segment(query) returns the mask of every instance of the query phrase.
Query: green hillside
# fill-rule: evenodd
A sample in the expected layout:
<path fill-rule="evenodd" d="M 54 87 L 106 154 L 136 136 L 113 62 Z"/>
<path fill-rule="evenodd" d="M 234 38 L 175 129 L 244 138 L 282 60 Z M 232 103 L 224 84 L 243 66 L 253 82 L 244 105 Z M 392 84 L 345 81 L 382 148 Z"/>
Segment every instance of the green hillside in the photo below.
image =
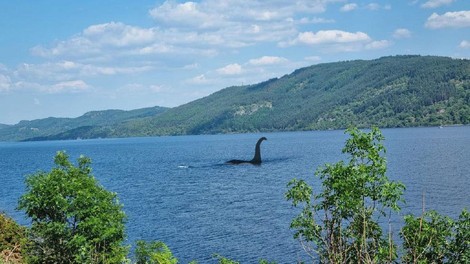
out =
<path fill-rule="evenodd" d="M 367 127 L 374 125 L 381 127 L 398 127 L 470 124 L 470 60 L 431 56 L 395 56 L 381 58 L 374 60 L 360 60 L 321 64 L 299 69 L 288 75 L 253 85 L 230 87 L 184 105 L 153 114 L 135 116 L 107 122 L 108 118 L 95 118 L 96 122 L 90 123 L 90 119 L 83 115 L 83 124 L 71 126 L 66 120 L 53 118 L 27 122 L 28 126 L 20 124 L 0 130 L 0 140 L 49 139 L 62 139 L 108 137 L 227 133 L 235 133 L 265 131 L 282 131 L 328 129 L 338 129 L 350 126 Z M 29 131 L 34 127 L 44 133 L 38 135 L 36 131 Z M 13 137 L 10 132 L 14 129 L 19 133 Z M 78 119 L 73 119 L 74 124 L 80 123 Z M 100 113 L 112 115 L 113 111 Z M 27 131 L 21 131 L 24 126 Z"/>
<path fill-rule="evenodd" d="M 209 96 L 170 110 L 159 116 L 148 120 L 135 120 L 119 126 L 120 135 L 163 135 L 221 133 L 264 131 L 280 131 L 345 128 L 352 124 L 361 127 L 377 126 L 382 127 L 426 126 L 464 124 L 470 124 L 470 61 L 430 56 L 396 56 L 367 61 L 362 60 L 321 64 L 297 70 L 291 74 L 254 85 L 226 88 Z"/>
<path fill-rule="evenodd" d="M 21 140 L 34 139 L 38 140 L 53 139 L 73 139 L 82 137 L 83 132 L 88 131 L 94 132 L 83 136 L 83 138 L 91 138 L 106 137 L 110 133 L 99 133 L 104 130 L 107 131 L 117 124 L 123 122 L 133 119 L 138 119 L 152 116 L 157 116 L 168 109 L 161 107 L 152 107 L 128 111 L 118 110 L 93 111 L 76 118 L 56 118 L 52 117 L 30 121 L 22 121 L 15 125 L 5 127 L 0 130 L 0 140 Z M 62 133 L 67 134 L 69 137 L 59 137 Z"/>

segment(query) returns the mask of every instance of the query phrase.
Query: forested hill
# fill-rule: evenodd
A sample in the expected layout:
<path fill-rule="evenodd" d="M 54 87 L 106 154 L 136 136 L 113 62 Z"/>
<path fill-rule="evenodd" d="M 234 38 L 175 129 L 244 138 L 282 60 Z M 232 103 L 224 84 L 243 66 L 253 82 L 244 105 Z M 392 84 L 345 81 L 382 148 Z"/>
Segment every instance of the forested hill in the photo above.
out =
<path fill-rule="evenodd" d="M 24 140 L 33 139 L 37 140 L 46 139 L 63 139 L 90 138 L 108 137 L 112 133 L 113 126 L 119 123 L 135 119 L 139 119 L 147 117 L 154 117 L 166 111 L 169 108 L 159 107 L 149 107 L 130 111 L 116 110 L 93 111 L 76 118 L 56 118 L 52 117 L 30 121 L 22 121 L 15 125 L 8 125 L 0 126 L 0 140 Z"/>
<path fill-rule="evenodd" d="M 253 132 L 258 131 L 282 131 L 344 128 L 353 125 L 364 127 L 375 125 L 381 127 L 428 126 L 470 124 L 470 60 L 453 59 L 445 57 L 427 56 L 394 56 L 371 60 L 360 60 L 321 64 L 299 69 L 288 75 L 253 85 L 226 88 L 211 95 L 178 107 L 170 109 L 158 115 L 130 119 L 109 125 L 101 124 L 44 136 L 34 139 L 61 139 L 74 138 L 111 137 L 168 135 Z M 0 134 L 10 128 L 0 129 Z"/>
<path fill-rule="evenodd" d="M 393 56 L 368 61 L 362 60 L 322 64 L 296 70 L 291 74 L 254 85 L 226 88 L 209 96 L 170 110 L 159 116 L 145 122 L 137 120 L 120 126 L 121 136 L 130 135 L 157 135 L 222 133 L 264 131 L 281 131 L 343 128 L 353 125 L 364 127 L 375 125 L 382 127 L 428 126 L 462 124 L 470 124 L 470 60 L 464 60 L 430 56 Z"/>

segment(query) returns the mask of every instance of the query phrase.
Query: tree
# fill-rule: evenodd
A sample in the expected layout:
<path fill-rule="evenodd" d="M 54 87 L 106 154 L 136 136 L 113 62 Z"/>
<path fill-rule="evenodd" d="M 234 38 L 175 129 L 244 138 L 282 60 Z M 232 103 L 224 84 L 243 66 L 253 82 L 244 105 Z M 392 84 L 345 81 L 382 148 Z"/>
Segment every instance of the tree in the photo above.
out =
<path fill-rule="evenodd" d="M 159 241 L 153 242 L 147 242 L 140 240 L 135 244 L 137 245 L 135 251 L 136 264 L 177 264 L 178 262 L 177 258 L 174 257 L 171 251 L 165 243 Z"/>
<path fill-rule="evenodd" d="M 403 239 L 403 243 L 404 253 L 402 257 L 403 262 L 408 263 L 470 263 L 470 214 L 465 208 L 457 220 L 451 219 L 450 217 L 441 215 L 435 211 L 430 211 L 426 212 L 420 217 L 415 217 L 411 215 L 405 216 L 405 225 L 402 229 L 400 234 Z"/>
<path fill-rule="evenodd" d="M 24 248 L 28 244 L 26 233 L 26 228 L 18 224 L 12 219 L 5 214 L 0 211 L 0 263 L 25 263 L 27 256 L 25 256 Z"/>
<path fill-rule="evenodd" d="M 291 221 L 291 228 L 296 230 L 294 237 L 299 239 L 307 253 L 314 259 L 319 258 L 321 263 L 380 263 L 393 262 L 397 257 L 396 248 L 391 238 L 391 234 L 384 235 L 380 223 L 382 217 L 389 217 L 391 210 L 398 211 L 404 187 L 402 183 L 390 181 L 386 176 L 386 161 L 383 156 L 385 150 L 381 142 L 384 138 L 378 128 L 373 128 L 369 133 L 363 132 L 355 128 L 351 128 L 346 131 L 351 135 L 342 151 L 350 156 L 348 164 L 343 161 L 334 164 L 328 164 L 317 170 L 316 174 L 322 181 L 322 190 L 317 194 L 313 195 L 313 189 L 305 181 L 295 179 L 289 182 L 286 198 L 292 201 L 293 206 L 304 205 L 300 214 Z"/>
<path fill-rule="evenodd" d="M 121 263 L 127 255 L 127 248 L 122 245 L 125 236 L 124 229 L 124 223 L 125 215 L 115 193 L 110 192 L 104 189 L 91 174 L 91 159 L 80 155 L 77 168 L 70 162 L 65 152 L 57 152 L 54 161 L 56 166 L 49 172 L 40 172 L 26 177 L 26 193 L 19 199 L 19 209 L 24 211 L 32 219 L 30 255 L 35 257 L 30 262 L 35 263 Z"/>

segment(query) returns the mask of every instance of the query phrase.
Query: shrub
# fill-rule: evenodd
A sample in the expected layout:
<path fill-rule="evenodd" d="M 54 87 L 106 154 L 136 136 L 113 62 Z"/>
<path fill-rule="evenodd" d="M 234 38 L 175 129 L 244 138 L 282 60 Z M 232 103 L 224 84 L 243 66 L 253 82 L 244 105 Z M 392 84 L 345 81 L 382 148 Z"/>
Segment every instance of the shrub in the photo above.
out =
<path fill-rule="evenodd" d="M 124 229 L 124 221 L 125 215 L 115 193 L 111 193 L 103 188 L 91 174 L 91 160 L 83 156 L 79 158 L 77 167 L 70 162 L 65 152 L 58 152 L 54 160 L 56 166 L 49 172 L 40 172 L 26 177 L 26 193 L 20 198 L 19 209 L 24 210 L 32 220 L 30 236 L 31 244 L 27 249 L 32 257 L 30 263 L 121 263 L 127 255 L 127 248 L 121 245 L 125 236 Z"/>

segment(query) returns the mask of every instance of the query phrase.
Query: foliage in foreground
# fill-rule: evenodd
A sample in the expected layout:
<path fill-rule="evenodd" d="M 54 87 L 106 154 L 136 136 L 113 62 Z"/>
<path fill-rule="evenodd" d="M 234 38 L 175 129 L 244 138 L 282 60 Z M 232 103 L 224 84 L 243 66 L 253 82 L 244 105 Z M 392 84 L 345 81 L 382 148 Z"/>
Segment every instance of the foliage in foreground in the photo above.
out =
<path fill-rule="evenodd" d="M 27 243 L 26 228 L 19 225 L 12 219 L 4 214 L 5 213 L 0 213 L 0 263 L 24 263 L 25 247 Z"/>
<path fill-rule="evenodd" d="M 313 195 L 312 188 L 303 181 L 294 179 L 289 184 L 290 189 L 286 194 L 286 198 L 296 206 L 301 203 L 305 205 L 300 215 L 292 220 L 291 227 L 296 230 L 295 237 L 301 241 L 309 255 L 323 263 L 390 263 L 396 259 L 396 247 L 390 237 L 384 236 L 379 221 L 381 217 L 389 217 L 390 208 L 396 212 L 400 209 L 398 205 L 405 186 L 398 182 L 391 181 L 385 176 L 386 168 L 386 161 L 382 155 L 385 150 L 381 142 L 384 138 L 376 127 L 369 133 L 364 133 L 355 128 L 347 130 L 351 136 L 347 141 L 342 153 L 347 153 L 350 157 L 348 164 L 341 161 L 335 164 L 327 164 L 324 168 L 320 168 L 316 173 L 322 181 L 322 189 L 320 193 Z"/>
<path fill-rule="evenodd" d="M 158 241 L 153 242 L 137 241 L 136 245 L 135 254 L 136 264 L 174 264 L 178 263 L 177 257 L 176 259 L 170 250 L 167 245 L 162 242 Z"/>
<path fill-rule="evenodd" d="M 405 216 L 405 224 L 400 233 L 404 241 L 402 254 L 398 253 L 397 247 L 392 240 L 391 231 L 385 235 L 380 224 L 389 218 L 391 212 L 400 210 L 398 204 L 405 188 L 402 183 L 390 181 L 386 176 L 386 162 L 384 157 L 385 149 L 381 143 L 384 138 L 378 128 L 373 128 L 369 133 L 363 132 L 354 127 L 346 131 L 351 135 L 342 151 L 350 156 L 348 164 L 342 161 L 335 164 L 327 164 L 315 172 L 322 181 L 321 191 L 315 195 L 312 188 L 305 181 L 295 179 L 289 182 L 286 198 L 292 201 L 293 207 L 303 203 L 303 210 L 291 223 L 291 228 L 296 230 L 294 237 L 300 240 L 303 247 L 312 259 L 324 263 L 395 263 L 400 255 L 403 263 L 470 263 L 470 214 L 464 209 L 458 220 L 443 216 L 434 211 L 430 211 L 417 218 L 411 215 Z"/>
<path fill-rule="evenodd" d="M 415 217 L 411 215 L 405 216 L 405 225 L 401 231 L 401 236 L 404 240 L 403 245 L 404 250 L 403 261 L 406 263 L 470 263 L 470 213 L 464 209 L 456 221 L 446 216 L 442 216 L 435 211 L 429 211 L 425 213 L 420 217 Z"/>
<path fill-rule="evenodd" d="M 26 193 L 20 198 L 19 209 L 24 210 L 32 220 L 30 235 L 31 244 L 28 248 L 31 263 L 121 263 L 127 255 L 127 248 L 122 245 L 125 236 L 124 229 L 124 221 L 125 215 L 115 193 L 111 193 L 98 184 L 96 180 L 91 174 L 90 159 L 82 156 L 78 160 L 78 168 L 69 161 L 65 152 L 58 152 L 54 159 L 56 166 L 49 173 L 41 172 L 28 176 L 26 180 Z"/>

